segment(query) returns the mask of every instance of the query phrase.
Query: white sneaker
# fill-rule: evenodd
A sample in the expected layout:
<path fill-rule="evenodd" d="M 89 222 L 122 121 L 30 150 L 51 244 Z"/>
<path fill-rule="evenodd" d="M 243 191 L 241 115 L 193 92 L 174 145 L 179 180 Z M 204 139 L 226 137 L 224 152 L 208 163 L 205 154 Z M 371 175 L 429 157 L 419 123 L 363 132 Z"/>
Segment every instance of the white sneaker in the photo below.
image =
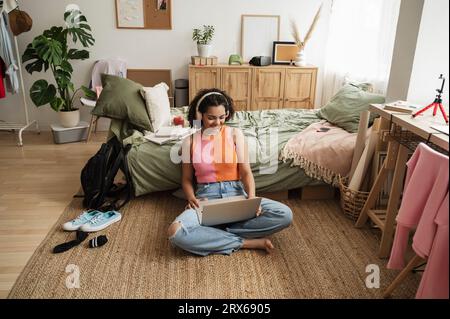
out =
<path fill-rule="evenodd" d="M 87 210 L 89 211 L 85 211 L 80 215 L 76 218 L 70 221 L 63 224 L 62 228 L 67 231 L 74 231 L 80 229 L 81 226 L 85 224 L 91 220 L 97 215 L 102 213 L 102 212 L 95 210 Z"/>
<path fill-rule="evenodd" d="M 95 232 L 104 229 L 110 225 L 121 220 L 121 215 L 119 212 L 115 211 L 108 211 L 97 215 L 86 223 L 81 226 L 80 229 L 81 230 L 85 232 Z"/>

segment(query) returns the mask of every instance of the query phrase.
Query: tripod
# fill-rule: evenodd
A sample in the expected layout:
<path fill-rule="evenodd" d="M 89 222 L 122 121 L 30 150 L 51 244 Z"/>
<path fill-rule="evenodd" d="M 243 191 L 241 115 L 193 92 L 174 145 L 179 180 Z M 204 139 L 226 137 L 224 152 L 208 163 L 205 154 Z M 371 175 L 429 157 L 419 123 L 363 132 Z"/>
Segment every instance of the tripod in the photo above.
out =
<path fill-rule="evenodd" d="M 426 111 L 432 107 L 434 107 L 433 112 L 433 116 L 435 116 L 437 112 L 438 107 L 439 108 L 446 123 L 448 124 L 449 122 L 448 118 L 442 104 L 442 100 L 441 95 L 442 94 L 445 82 L 445 79 L 441 73 L 439 79 L 443 80 L 441 87 L 441 89 L 437 89 L 438 94 L 437 94 L 435 99 L 432 103 L 418 111 L 411 115 L 414 117 L 414 118 L 419 115 Z"/>

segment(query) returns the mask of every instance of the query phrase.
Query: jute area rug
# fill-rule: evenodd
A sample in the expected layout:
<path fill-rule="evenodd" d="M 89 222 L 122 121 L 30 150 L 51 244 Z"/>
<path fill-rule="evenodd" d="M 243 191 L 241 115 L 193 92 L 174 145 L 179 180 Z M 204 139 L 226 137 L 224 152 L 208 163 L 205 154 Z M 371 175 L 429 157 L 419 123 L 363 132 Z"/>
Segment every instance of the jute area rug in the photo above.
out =
<path fill-rule="evenodd" d="M 293 225 L 271 237 L 276 250 L 271 254 L 253 250 L 241 250 L 229 256 L 213 255 L 206 257 L 198 257 L 171 246 L 166 235 L 166 228 L 183 209 L 185 203 L 167 193 L 158 193 L 134 199 L 122 211 L 123 217 L 121 221 L 100 232 L 91 234 L 82 244 L 62 254 L 51 254 L 55 245 L 75 239 L 75 233 L 65 232 L 61 229 L 61 224 L 75 217 L 82 211 L 81 199 L 74 199 L 66 209 L 29 261 L 10 292 L 9 298 L 250 298 L 381 298 L 382 292 L 399 272 L 385 269 L 386 261 L 376 257 L 380 235 L 373 229 L 355 229 L 352 222 L 343 215 L 337 201 L 302 201 L 294 199 L 282 201 L 293 209 L 294 217 Z M 402 285 L 394 291 L 393 298 L 414 298 L 420 279 L 420 274 L 411 274 Z M 374 274 L 373 267 L 366 272 L 367 265 L 377 265 L 380 270 L 380 288 L 367 288 L 365 278 Z M 108 239 L 107 245 L 94 249 L 88 248 L 88 240 L 104 233 Z"/>

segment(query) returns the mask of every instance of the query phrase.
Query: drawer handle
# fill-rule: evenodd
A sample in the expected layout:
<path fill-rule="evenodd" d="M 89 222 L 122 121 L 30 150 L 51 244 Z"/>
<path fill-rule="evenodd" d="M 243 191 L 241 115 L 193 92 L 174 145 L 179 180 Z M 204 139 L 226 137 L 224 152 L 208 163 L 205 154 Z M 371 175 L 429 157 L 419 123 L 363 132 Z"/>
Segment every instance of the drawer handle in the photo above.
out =
<path fill-rule="evenodd" d="M 296 102 L 307 102 L 311 99 L 309 98 L 303 98 L 301 99 L 286 99 L 287 101 Z"/>
<path fill-rule="evenodd" d="M 281 101 L 283 99 L 273 98 L 254 98 L 258 101 L 267 102 L 275 102 L 279 100 Z"/>

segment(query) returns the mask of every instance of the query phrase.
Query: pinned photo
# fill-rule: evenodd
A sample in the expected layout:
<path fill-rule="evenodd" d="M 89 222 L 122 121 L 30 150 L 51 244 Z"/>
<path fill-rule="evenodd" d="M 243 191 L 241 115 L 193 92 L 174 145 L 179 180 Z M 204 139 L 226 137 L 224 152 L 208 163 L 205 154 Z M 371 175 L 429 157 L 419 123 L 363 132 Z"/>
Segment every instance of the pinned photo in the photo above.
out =
<path fill-rule="evenodd" d="M 157 9 L 160 10 L 167 10 L 167 0 L 157 0 Z"/>

